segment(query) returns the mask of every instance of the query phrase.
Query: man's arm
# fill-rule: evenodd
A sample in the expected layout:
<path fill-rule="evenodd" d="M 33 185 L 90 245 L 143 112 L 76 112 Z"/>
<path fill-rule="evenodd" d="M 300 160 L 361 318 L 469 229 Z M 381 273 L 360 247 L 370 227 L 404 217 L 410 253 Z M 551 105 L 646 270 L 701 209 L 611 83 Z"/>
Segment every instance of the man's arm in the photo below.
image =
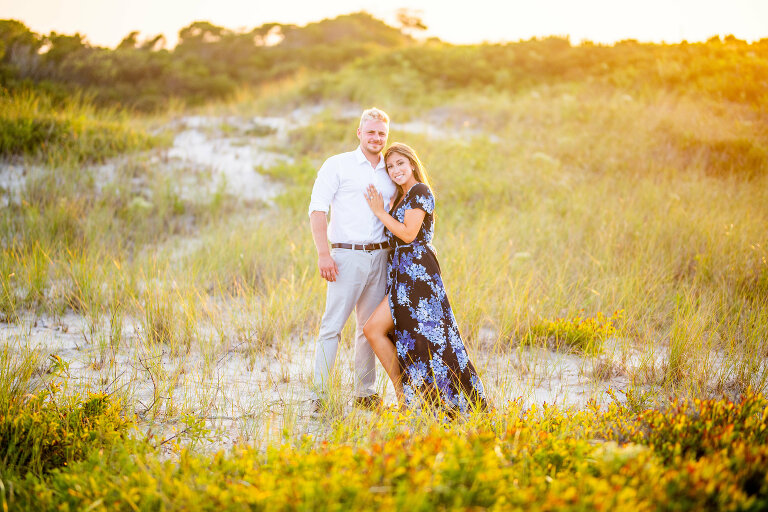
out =
<path fill-rule="evenodd" d="M 318 268 L 321 276 L 328 281 L 334 282 L 339 272 L 338 268 L 330 253 L 327 236 L 327 227 L 326 213 L 322 211 L 313 211 L 310 215 L 310 224 L 313 238 L 316 248 L 318 256 Z"/>

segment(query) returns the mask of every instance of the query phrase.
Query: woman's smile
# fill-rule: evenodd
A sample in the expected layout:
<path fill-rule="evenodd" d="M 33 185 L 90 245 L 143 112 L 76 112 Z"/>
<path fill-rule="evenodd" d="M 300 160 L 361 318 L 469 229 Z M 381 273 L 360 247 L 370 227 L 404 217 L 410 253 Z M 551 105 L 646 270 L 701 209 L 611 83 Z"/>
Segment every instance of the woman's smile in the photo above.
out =
<path fill-rule="evenodd" d="M 397 185 L 402 186 L 410 183 L 412 180 L 415 181 L 413 166 L 409 159 L 402 155 L 395 153 L 394 152 L 386 162 L 387 169 L 390 177 Z"/>

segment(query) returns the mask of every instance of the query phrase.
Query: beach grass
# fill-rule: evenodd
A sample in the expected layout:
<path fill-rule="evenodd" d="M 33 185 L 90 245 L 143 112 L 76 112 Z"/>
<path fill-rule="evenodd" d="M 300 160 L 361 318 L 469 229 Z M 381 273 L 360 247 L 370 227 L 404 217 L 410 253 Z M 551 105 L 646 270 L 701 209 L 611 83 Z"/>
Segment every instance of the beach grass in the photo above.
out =
<path fill-rule="evenodd" d="M 765 498 L 759 463 L 765 459 L 759 421 L 743 445 L 701 456 L 669 445 L 672 434 L 660 444 L 631 433 L 609 434 L 629 421 L 645 434 L 658 418 L 632 416 L 646 409 L 670 407 L 673 399 L 727 398 L 705 405 L 715 410 L 748 395 L 749 419 L 765 404 L 747 390 L 765 391 L 768 380 L 768 170 L 766 124 L 752 106 L 653 90 L 639 94 L 587 83 L 563 83 L 516 91 L 470 91 L 442 96 L 439 108 L 425 91 L 382 101 L 353 74 L 341 75 L 324 108 L 309 112 L 277 149 L 293 159 L 261 170 L 282 186 L 282 193 L 269 203 L 246 202 L 222 192 L 206 203 L 186 198 L 179 190 L 180 175 L 164 175 L 150 148 L 170 143 L 138 131 L 127 114 L 100 112 L 82 102 L 61 113 L 33 96 L 4 97 L 16 119 L 49 119 L 51 133 L 66 132 L 41 151 L 34 126 L 11 150 L 28 173 L 17 194 L 3 189 L 0 316 L 8 333 L 2 344 L 2 405 L 22 408 L 32 403 L 40 418 L 66 419 L 76 436 L 90 435 L 92 425 L 105 425 L 120 435 L 93 434 L 101 453 L 76 445 L 65 455 L 68 468 L 50 473 L 32 443 L 33 477 L 4 461 L 2 503 L 22 506 L 164 507 L 207 506 L 261 506 L 268 495 L 289 507 L 326 498 L 334 503 L 428 506 L 488 506 L 501 503 L 484 482 L 503 482 L 520 506 L 529 502 L 545 511 L 566 495 L 573 505 L 599 502 L 609 479 L 620 474 L 628 493 L 614 499 L 648 508 L 683 498 L 692 510 L 706 499 L 756 506 Z M 435 246 L 460 330 L 499 411 L 496 418 L 473 418 L 445 429 L 436 418 L 348 415 L 309 430 L 302 401 L 291 389 L 296 366 L 311 367 L 311 349 L 324 304 L 324 282 L 317 276 L 306 208 L 316 170 L 327 155 L 355 148 L 356 112 L 374 103 L 394 116 L 390 139 L 414 146 L 428 169 L 437 200 Z M 625 387 L 619 420 L 598 409 L 576 412 L 547 407 L 524 411 L 523 398 L 552 376 L 550 353 L 576 358 L 594 394 L 620 376 Z M 70 379 L 65 361 L 49 363 L 45 347 L 31 347 L 33 325 L 42 318 L 64 333 L 72 316 L 81 319 L 89 378 Z M 229 115 L 233 112 L 280 115 L 303 103 L 307 83 L 298 78 L 281 89 L 241 92 L 237 104 L 203 106 L 197 113 Z M 246 492 L 245 483 L 287 470 L 306 475 L 337 474 L 327 486 L 296 491 L 266 480 Z M 206 455 L 196 452 L 222 435 L 223 420 L 237 422 L 237 452 Z M 406 469 L 397 481 L 383 475 L 346 483 L 339 476 L 357 464 Z M 722 486 L 700 496 L 687 493 L 724 466 Z M 56 412 L 54 394 L 73 410 L 107 416 L 103 423 Z M 242 491 L 243 502 L 199 474 L 204 467 Z M 343 410 L 351 376 L 339 372 L 333 410 Z M 129 436 L 117 418 L 132 418 L 138 430 Z M 342 338 L 342 351 L 351 351 L 351 325 Z M 591 475 L 585 494 L 575 475 Z M 517 362 L 500 370 L 493 360 L 512 359 Z M 57 395 L 49 388 L 56 382 L 67 391 Z M 701 425 L 680 427 L 688 436 Z M 600 427 L 577 434 L 584 423 Z M 520 462 L 534 455 L 532 467 Z"/>

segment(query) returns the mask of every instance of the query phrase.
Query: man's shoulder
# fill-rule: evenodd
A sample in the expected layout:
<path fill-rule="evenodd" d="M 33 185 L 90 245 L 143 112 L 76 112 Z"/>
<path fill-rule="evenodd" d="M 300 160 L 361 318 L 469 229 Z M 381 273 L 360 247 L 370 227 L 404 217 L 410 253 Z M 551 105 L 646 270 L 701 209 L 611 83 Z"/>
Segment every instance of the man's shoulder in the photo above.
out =
<path fill-rule="evenodd" d="M 327 158 L 323 164 L 323 167 L 333 167 L 338 169 L 356 163 L 356 159 L 355 150 L 346 152 L 333 155 Z"/>
<path fill-rule="evenodd" d="M 336 154 L 329 157 L 326 161 L 330 161 L 354 159 L 355 157 L 356 149 L 351 151 Z"/>

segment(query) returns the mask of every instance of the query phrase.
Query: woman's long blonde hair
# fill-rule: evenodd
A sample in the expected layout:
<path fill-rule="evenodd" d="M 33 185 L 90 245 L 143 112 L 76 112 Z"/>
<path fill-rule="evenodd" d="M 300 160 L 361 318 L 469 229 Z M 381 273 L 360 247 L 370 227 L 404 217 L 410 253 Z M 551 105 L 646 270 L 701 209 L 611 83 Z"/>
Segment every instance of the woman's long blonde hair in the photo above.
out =
<path fill-rule="evenodd" d="M 414 177 L 418 182 L 426 184 L 430 189 L 434 196 L 434 192 L 429 182 L 428 175 L 422 163 L 414 150 L 409 146 L 403 143 L 397 142 L 393 142 L 386 150 L 384 154 L 384 158 L 385 166 L 389 157 L 394 153 L 400 154 L 409 160 L 414 169 Z M 402 189 L 398 186 L 394 204 L 398 204 L 403 195 Z"/>

